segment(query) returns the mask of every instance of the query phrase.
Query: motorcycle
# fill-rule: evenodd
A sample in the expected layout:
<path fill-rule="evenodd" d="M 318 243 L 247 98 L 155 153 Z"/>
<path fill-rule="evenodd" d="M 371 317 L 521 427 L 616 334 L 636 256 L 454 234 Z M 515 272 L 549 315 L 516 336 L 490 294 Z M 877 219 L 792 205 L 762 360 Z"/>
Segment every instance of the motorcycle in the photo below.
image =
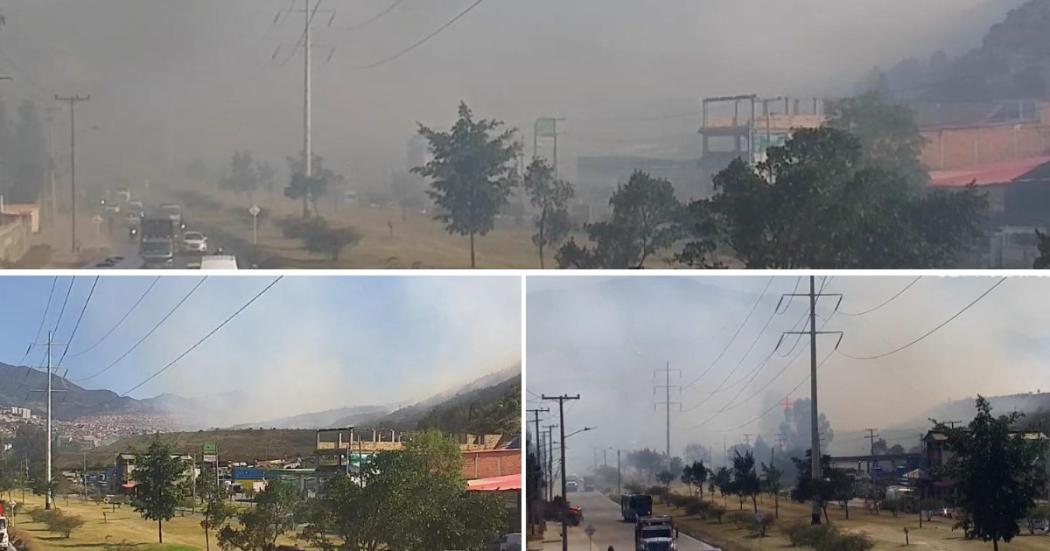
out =
<path fill-rule="evenodd" d="M 129 228 L 129 238 L 133 241 L 137 239 L 138 237 L 139 229 L 136 227 L 133 227 Z"/>

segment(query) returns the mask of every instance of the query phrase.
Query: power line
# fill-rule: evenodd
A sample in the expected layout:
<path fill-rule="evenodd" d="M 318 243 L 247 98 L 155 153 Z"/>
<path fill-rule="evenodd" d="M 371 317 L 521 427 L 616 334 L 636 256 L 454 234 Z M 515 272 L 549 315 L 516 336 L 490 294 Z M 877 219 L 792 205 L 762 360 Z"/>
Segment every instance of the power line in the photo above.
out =
<path fill-rule="evenodd" d="M 72 379 L 76 382 L 83 382 L 94 378 L 106 372 L 117 364 L 130 354 L 143 342 L 151 335 L 187 301 L 208 278 L 207 275 L 198 281 L 195 286 L 178 301 L 150 330 L 137 341 L 126 351 L 104 368 L 97 372 L 89 376 L 77 379 Z"/>
<path fill-rule="evenodd" d="M 384 65 L 397 59 L 409 53 L 415 49 L 421 46 L 454 24 L 482 3 L 485 0 L 475 0 L 473 3 L 450 20 L 418 41 L 407 47 L 385 58 L 379 60 L 370 64 L 353 67 L 354 70 L 362 70 L 375 68 Z"/>
<path fill-rule="evenodd" d="M 979 296 L 949 318 L 915 339 L 903 345 L 891 350 L 878 354 L 866 356 L 856 356 L 840 351 L 839 354 L 855 360 L 872 360 L 882 358 L 904 350 L 923 340 L 948 324 L 960 316 L 980 301 L 1008 279 L 1003 277 Z"/>
<path fill-rule="evenodd" d="M 96 276 L 87 297 L 79 314 L 77 320 L 69 337 L 66 341 L 63 352 L 58 361 L 58 365 L 62 365 L 69 349 L 69 345 L 74 339 L 86 311 L 90 303 L 96 288 L 100 280 L 100 276 Z"/>
<path fill-rule="evenodd" d="M 691 387 L 701 380 L 721 359 L 728 350 L 752 316 L 756 310 L 759 304 L 766 294 L 776 276 L 772 276 L 767 281 L 763 289 L 753 304 L 747 315 L 740 324 L 730 339 L 722 349 L 717 356 L 699 376 L 688 384 L 683 385 L 683 389 Z"/>
<path fill-rule="evenodd" d="M 89 347 L 76 353 L 69 354 L 70 358 L 82 355 L 89 352 L 95 348 L 107 338 L 123 323 L 145 298 L 157 283 L 161 277 L 157 276 L 135 302 L 127 312 L 97 341 Z"/>
<path fill-rule="evenodd" d="M 53 329 L 53 333 L 57 333 L 65 311 L 70 296 L 71 290 L 73 286 L 75 281 L 75 277 L 71 277 L 69 286 L 67 288 L 66 294 Z"/>
<path fill-rule="evenodd" d="M 279 276 L 260 291 L 217 326 L 170 362 L 155 372 L 144 380 L 110 401 L 123 397 L 140 388 L 163 373 L 202 344 L 226 325 L 278 283 L 285 276 Z"/>
<path fill-rule="evenodd" d="M 853 317 L 862 316 L 880 309 L 892 302 L 903 294 L 918 282 L 924 276 L 918 276 L 902 289 L 887 300 L 872 308 L 856 313 L 838 312 L 844 316 Z"/>
<path fill-rule="evenodd" d="M 44 311 L 32 342 L 35 343 L 39 341 L 41 331 L 45 323 L 50 307 L 57 282 L 59 276 L 55 276 L 52 280 Z M 17 363 L 21 365 L 24 363 L 32 349 L 32 344 L 27 349 L 21 360 Z"/>
<path fill-rule="evenodd" d="M 405 0 L 394 0 L 387 8 L 375 15 L 358 23 L 345 27 L 333 27 L 338 30 L 355 31 L 365 27 L 377 21 L 390 13 L 400 5 Z"/>

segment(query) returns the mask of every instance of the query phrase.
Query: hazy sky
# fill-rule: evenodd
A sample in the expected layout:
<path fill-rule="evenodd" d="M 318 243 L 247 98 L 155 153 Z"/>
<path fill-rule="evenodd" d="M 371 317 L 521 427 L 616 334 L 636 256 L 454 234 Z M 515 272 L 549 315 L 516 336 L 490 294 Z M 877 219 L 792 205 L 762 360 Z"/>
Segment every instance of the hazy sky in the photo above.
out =
<path fill-rule="evenodd" d="M 348 30 L 386 9 L 393 0 L 323 0 L 316 33 L 315 148 L 357 185 L 378 185 L 392 168 L 404 165 L 404 145 L 419 123 L 447 127 L 461 98 L 469 102 L 480 116 L 497 117 L 526 130 L 538 115 L 565 116 L 562 157 L 572 175 L 574 154 L 649 152 L 651 143 L 664 152 L 695 153 L 698 102 L 701 96 L 743 93 L 816 95 L 844 93 L 875 65 L 890 66 L 909 54 L 924 57 L 941 47 L 953 54 L 977 45 L 987 28 L 1021 0 L 800 0 L 786 3 L 769 0 L 530 0 L 488 0 L 424 46 L 395 61 L 370 70 L 356 69 L 394 54 L 434 30 L 470 4 L 471 0 L 403 0 L 387 15 L 362 28 Z M 91 102 L 80 106 L 82 124 L 101 127 L 81 143 L 83 181 L 159 179 L 164 160 L 180 168 L 187 159 L 202 157 L 213 165 L 227 161 L 234 149 L 249 149 L 283 168 L 285 156 L 300 151 L 302 64 L 297 56 L 282 64 L 290 50 L 273 53 L 280 44 L 294 44 L 301 35 L 303 14 L 293 14 L 273 24 L 278 10 L 304 4 L 280 0 L 13 0 L 1 5 L 8 24 L 0 32 L 0 70 L 17 78 L 0 86 L 4 99 L 31 97 L 48 106 L 54 93 L 91 94 Z M 65 112 L 57 112 L 56 132 L 65 132 Z M 327 45 L 337 48 L 329 63 Z M 64 156 L 64 136 L 57 147 Z"/>
<path fill-rule="evenodd" d="M 345 406 L 411 402 L 469 382 L 486 374 L 513 366 L 520 361 L 520 279 L 513 277 L 362 277 L 287 276 L 198 349 L 131 396 L 139 398 L 170 392 L 189 397 L 238 390 L 260 398 L 242 406 L 257 409 L 256 418 L 268 418 Z M 155 277 L 104 277 L 99 282 L 64 363 L 74 381 L 99 371 L 131 347 L 199 281 L 198 277 L 164 276 L 126 321 L 90 353 L 77 354 L 100 339 L 145 291 Z M 273 280 L 269 277 L 211 276 L 153 335 L 111 370 L 81 385 L 123 393 L 184 351 Z M 0 313 L 0 361 L 16 365 L 39 325 L 53 277 L 0 277 L 0 292 L 5 304 Z M 95 277 L 78 276 L 57 332 L 57 341 L 67 341 Z M 55 326 L 70 278 L 60 276 L 44 330 Z M 33 351 L 27 363 L 40 366 L 43 348 Z"/>
<path fill-rule="evenodd" d="M 527 377 L 529 408 L 539 404 L 536 394 L 580 394 L 582 399 L 567 406 L 567 430 L 597 425 L 597 429 L 572 439 L 576 461 L 591 461 L 591 446 L 664 449 L 665 411 L 653 403 L 664 400 L 663 389 L 654 397 L 654 370 L 668 362 L 673 370 L 671 384 L 685 387 L 670 398 L 683 403 L 683 412 L 672 411 L 672 452 L 678 454 L 689 442 L 702 442 L 721 451 L 723 434 L 730 444 L 742 441 L 745 432 L 775 442 L 776 425 L 783 419 L 779 401 L 809 397 L 809 342 L 789 336 L 775 349 L 782 331 L 801 329 L 808 308 L 803 298 L 773 314 L 782 294 L 794 291 L 797 277 L 774 277 L 763 299 L 757 300 L 771 277 L 759 275 L 748 277 L 528 278 Z M 881 359 L 861 361 L 834 354 L 819 368 L 819 405 L 837 434 L 865 428 L 915 427 L 935 405 L 972 396 L 1030 392 L 1050 388 L 1050 372 L 1044 368 L 1050 345 L 1045 329 L 1050 321 L 1050 278 L 1016 278 L 1006 281 L 960 317 L 910 348 Z M 845 294 L 839 312 L 834 315 L 834 298 L 823 298 L 817 326 L 846 332 L 838 351 L 853 356 L 871 356 L 902 346 L 942 323 L 994 284 L 997 279 L 923 277 L 894 301 L 863 316 L 850 316 L 880 305 L 913 281 L 915 277 L 839 277 L 831 279 L 824 292 Z M 819 360 L 833 352 L 836 336 L 823 336 L 818 339 Z M 755 303 L 755 311 L 736 339 L 731 338 Z M 709 368 L 729 341 L 733 343 L 714 367 Z M 809 290 L 803 278 L 798 291 Z"/>

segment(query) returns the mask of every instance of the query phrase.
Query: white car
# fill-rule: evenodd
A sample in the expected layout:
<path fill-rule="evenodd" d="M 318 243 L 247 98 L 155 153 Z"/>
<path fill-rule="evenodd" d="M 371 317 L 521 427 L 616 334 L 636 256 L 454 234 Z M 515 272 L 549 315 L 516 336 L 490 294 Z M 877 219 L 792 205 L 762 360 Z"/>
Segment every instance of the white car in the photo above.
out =
<path fill-rule="evenodd" d="M 190 252 L 206 253 L 208 251 L 207 238 L 201 232 L 193 231 L 188 231 L 183 234 L 182 243 L 183 250 Z"/>
<path fill-rule="evenodd" d="M 499 551 L 522 551 L 522 534 L 518 533 L 512 533 L 506 535 L 504 540 L 500 544 Z"/>
<path fill-rule="evenodd" d="M 7 551 L 12 549 L 12 546 L 9 537 L 7 529 L 7 518 L 0 516 L 0 551 Z"/>
<path fill-rule="evenodd" d="M 210 255 L 202 257 L 199 269 L 206 270 L 237 270 L 238 268 L 236 257 L 231 255 Z"/>

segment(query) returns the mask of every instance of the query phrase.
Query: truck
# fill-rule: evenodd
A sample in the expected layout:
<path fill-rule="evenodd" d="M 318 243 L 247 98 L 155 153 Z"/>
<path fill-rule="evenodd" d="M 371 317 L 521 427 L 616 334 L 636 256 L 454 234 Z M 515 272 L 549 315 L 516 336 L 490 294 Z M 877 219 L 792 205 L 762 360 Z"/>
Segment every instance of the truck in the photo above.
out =
<path fill-rule="evenodd" d="M 163 214 L 150 214 L 141 220 L 139 229 L 140 239 L 140 255 L 148 266 L 170 263 L 174 258 L 176 250 L 177 234 L 176 223 L 169 217 Z"/>
<path fill-rule="evenodd" d="M 12 546 L 8 532 L 8 523 L 6 517 L 5 518 L 0 511 L 0 551 L 8 551 L 12 549 Z"/>
<path fill-rule="evenodd" d="M 674 524 L 672 517 L 664 515 L 662 516 L 642 517 L 638 519 L 635 528 L 635 545 L 637 549 L 645 551 L 654 550 L 674 550 L 678 531 Z"/>
<path fill-rule="evenodd" d="M 621 514 L 624 521 L 629 522 L 636 522 L 639 518 L 652 516 L 652 496 L 645 494 L 626 494 L 621 496 Z"/>

